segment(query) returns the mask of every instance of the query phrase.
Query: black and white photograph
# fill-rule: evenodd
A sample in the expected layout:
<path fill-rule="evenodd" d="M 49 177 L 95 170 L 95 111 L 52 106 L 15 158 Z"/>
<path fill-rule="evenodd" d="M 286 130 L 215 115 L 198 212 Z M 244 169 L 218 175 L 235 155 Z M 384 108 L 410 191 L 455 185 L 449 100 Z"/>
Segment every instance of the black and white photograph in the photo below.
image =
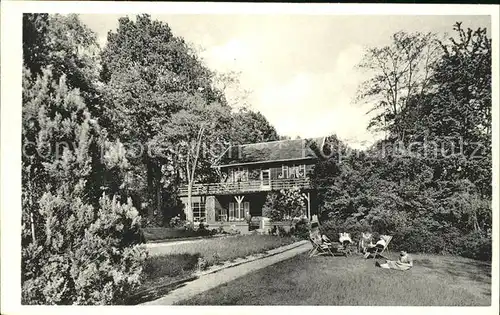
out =
<path fill-rule="evenodd" d="M 155 306 L 157 312 L 170 312 L 170 306 L 384 306 L 389 313 L 394 306 L 457 307 L 472 313 L 498 314 L 498 35 L 498 5 L 392 5 L 382 5 L 363 11 L 363 5 L 309 4 L 239 4 L 191 3 L 162 4 L 74 3 L 26 5 L 2 5 L 2 314 L 37 313 L 35 306 Z M 442 313 L 443 308 L 430 308 L 431 312 Z M 208 313 L 204 308 L 196 308 L 197 314 Z M 339 312 L 334 307 L 321 312 Z"/>

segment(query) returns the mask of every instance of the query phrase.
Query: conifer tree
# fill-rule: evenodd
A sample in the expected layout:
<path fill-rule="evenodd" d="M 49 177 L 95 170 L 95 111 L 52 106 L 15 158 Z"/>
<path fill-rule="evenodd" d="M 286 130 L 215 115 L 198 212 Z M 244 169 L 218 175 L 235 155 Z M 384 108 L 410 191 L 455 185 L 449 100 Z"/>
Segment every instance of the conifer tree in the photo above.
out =
<path fill-rule="evenodd" d="M 119 303 L 138 285 L 142 269 L 141 264 L 146 252 L 139 244 L 140 217 L 130 201 L 122 205 L 117 198 L 103 195 L 97 200 L 94 195 L 96 182 L 90 180 L 97 148 L 102 148 L 102 162 L 106 169 L 124 168 L 128 163 L 119 149 L 120 143 L 107 143 L 105 134 L 91 114 L 78 90 L 68 88 L 64 74 L 56 83 L 50 70 L 42 69 L 42 75 L 33 80 L 29 71 L 25 68 L 23 82 L 23 119 L 22 252 L 22 301 L 28 304 L 104 304 Z"/>

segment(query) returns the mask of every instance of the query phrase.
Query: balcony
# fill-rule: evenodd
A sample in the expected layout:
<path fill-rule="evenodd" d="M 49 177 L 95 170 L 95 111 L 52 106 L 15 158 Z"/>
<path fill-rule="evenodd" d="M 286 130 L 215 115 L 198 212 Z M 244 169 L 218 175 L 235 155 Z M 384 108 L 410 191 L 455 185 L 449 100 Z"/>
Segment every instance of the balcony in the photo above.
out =
<path fill-rule="evenodd" d="M 266 191 L 273 191 L 284 189 L 289 189 L 293 187 L 298 187 L 304 189 L 310 188 L 310 180 L 307 178 L 291 178 L 287 179 L 278 179 L 266 181 L 257 180 L 249 181 L 245 181 L 234 183 L 218 183 L 198 184 L 194 184 L 192 190 L 192 196 L 201 195 L 226 195 L 238 193 L 248 193 Z M 187 184 L 180 187 L 180 196 L 187 196 L 188 192 Z"/>

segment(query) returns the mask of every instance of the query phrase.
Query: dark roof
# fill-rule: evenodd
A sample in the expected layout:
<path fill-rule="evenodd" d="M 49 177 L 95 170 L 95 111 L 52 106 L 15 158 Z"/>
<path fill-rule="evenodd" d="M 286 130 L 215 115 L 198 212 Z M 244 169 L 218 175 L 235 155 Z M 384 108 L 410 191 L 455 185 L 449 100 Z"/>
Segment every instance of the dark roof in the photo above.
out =
<path fill-rule="evenodd" d="M 321 147 L 324 138 L 314 138 L 312 139 L 302 139 L 277 141 L 231 146 L 227 149 L 218 161 L 213 166 L 217 166 L 262 163 L 267 162 L 294 160 L 315 159 L 316 156 L 310 146 L 310 141 L 314 142 L 319 147 Z"/>

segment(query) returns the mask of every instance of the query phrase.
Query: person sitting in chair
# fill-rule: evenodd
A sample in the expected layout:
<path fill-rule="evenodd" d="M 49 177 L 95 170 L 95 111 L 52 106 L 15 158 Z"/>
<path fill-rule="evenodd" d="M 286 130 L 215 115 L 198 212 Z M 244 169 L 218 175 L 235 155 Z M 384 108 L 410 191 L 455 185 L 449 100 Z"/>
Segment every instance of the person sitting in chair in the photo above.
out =
<path fill-rule="evenodd" d="M 358 249 L 360 253 L 365 254 L 367 250 L 368 247 L 373 247 L 374 245 L 372 241 L 372 233 L 367 232 L 367 233 L 362 232 L 361 239 L 359 240 Z"/>
<path fill-rule="evenodd" d="M 353 242 L 351 238 L 349 233 L 339 233 L 339 241 L 343 246 L 347 246 L 352 244 Z"/>
<path fill-rule="evenodd" d="M 367 248 L 366 246 L 366 252 L 364 256 L 366 258 L 368 258 L 370 255 L 371 254 L 375 253 L 377 250 L 381 250 L 385 248 L 387 244 L 386 240 L 381 236 L 380 237 L 380 238 L 376 243 L 375 245 L 371 244 L 368 244 Z"/>
<path fill-rule="evenodd" d="M 319 225 L 317 222 L 313 222 L 311 225 L 310 237 L 316 244 L 330 247 L 331 246 L 331 242 L 326 235 L 322 235 L 319 231 Z"/>
<path fill-rule="evenodd" d="M 399 257 L 397 261 L 392 261 L 388 260 L 387 259 L 385 263 L 381 264 L 377 261 L 375 265 L 378 267 L 385 268 L 383 269 L 388 269 L 403 270 L 401 271 L 407 270 L 413 267 L 413 262 L 412 258 L 408 255 L 406 251 L 401 251 Z"/>

